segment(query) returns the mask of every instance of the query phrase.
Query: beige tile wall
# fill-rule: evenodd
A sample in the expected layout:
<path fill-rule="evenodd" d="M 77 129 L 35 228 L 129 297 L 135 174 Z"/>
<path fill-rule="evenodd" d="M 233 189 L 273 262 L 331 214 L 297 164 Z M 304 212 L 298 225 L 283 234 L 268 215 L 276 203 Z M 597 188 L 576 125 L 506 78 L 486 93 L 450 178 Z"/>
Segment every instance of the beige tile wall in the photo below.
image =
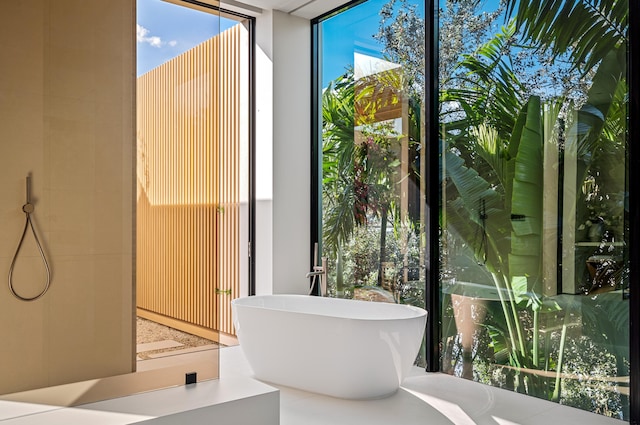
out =
<path fill-rule="evenodd" d="M 0 2 L 0 38 L 4 47 L 0 50 L 0 394 L 129 372 L 134 364 L 133 269 L 133 185 L 135 58 L 135 0 L 22 0 Z M 25 179 L 28 173 L 32 173 L 32 202 L 35 206 L 34 221 L 53 273 L 50 290 L 41 299 L 31 302 L 18 301 L 10 293 L 7 283 L 9 268 L 24 225 Z M 16 289 L 26 295 L 37 293 L 44 280 L 43 267 L 29 233 L 13 273 Z"/>

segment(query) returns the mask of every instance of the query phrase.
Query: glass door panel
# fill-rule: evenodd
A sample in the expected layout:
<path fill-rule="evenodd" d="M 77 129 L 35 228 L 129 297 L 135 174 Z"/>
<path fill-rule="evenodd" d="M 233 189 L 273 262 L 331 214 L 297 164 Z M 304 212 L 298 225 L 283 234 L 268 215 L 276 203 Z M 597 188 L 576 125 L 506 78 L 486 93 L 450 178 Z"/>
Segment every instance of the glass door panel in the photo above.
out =
<path fill-rule="evenodd" d="M 180 344 L 170 352 L 180 354 L 184 349 L 199 346 L 217 348 L 219 339 L 219 310 L 216 299 L 218 263 L 217 254 L 219 192 L 220 76 L 221 15 L 215 8 L 195 7 L 182 1 L 138 0 L 137 40 L 138 44 L 137 113 L 136 298 L 139 329 L 155 322 L 179 331 Z M 146 335 L 139 332 L 140 343 L 156 342 L 160 338 L 154 331 Z M 141 359 L 154 358 L 156 352 L 138 354 Z"/>
<path fill-rule="evenodd" d="M 137 133 L 138 146 L 137 227 L 137 311 L 140 316 L 204 338 L 213 347 L 236 343 L 231 317 L 230 300 L 248 293 L 249 185 L 250 75 L 249 34 L 251 23 L 241 16 L 221 12 L 217 0 L 205 3 L 175 0 L 138 0 L 138 110 Z"/>

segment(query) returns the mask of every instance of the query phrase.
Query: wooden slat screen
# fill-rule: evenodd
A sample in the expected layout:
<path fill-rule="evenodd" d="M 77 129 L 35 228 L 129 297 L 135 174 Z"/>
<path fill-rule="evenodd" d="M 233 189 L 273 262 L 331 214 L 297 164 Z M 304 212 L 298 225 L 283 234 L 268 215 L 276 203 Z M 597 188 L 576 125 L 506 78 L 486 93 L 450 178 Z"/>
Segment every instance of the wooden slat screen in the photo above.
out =
<path fill-rule="evenodd" d="M 240 174 L 240 144 L 246 132 L 243 128 L 241 95 L 247 82 L 241 78 L 246 39 L 244 26 L 236 25 L 138 78 L 137 101 L 138 179 L 136 271 L 137 275 L 137 305 L 139 309 L 173 320 L 172 326 L 187 329 L 202 328 L 206 336 L 211 337 L 211 331 L 233 334 L 229 301 L 239 294 L 240 240 Z"/>

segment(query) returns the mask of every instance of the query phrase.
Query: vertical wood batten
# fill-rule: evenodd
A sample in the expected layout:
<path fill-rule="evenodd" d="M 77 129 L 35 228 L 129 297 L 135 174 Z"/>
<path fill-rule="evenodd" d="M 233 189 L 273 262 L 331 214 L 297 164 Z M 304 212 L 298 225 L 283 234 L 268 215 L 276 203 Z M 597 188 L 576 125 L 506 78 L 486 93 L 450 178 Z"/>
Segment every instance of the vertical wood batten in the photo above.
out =
<path fill-rule="evenodd" d="M 138 199 L 137 303 L 139 308 L 190 324 L 230 334 L 234 333 L 231 318 L 230 300 L 239 294 L 239 169 L 239 140 L 240 88 L 239 43 L 241 26 L 237 25 L 138 78 Z"/>

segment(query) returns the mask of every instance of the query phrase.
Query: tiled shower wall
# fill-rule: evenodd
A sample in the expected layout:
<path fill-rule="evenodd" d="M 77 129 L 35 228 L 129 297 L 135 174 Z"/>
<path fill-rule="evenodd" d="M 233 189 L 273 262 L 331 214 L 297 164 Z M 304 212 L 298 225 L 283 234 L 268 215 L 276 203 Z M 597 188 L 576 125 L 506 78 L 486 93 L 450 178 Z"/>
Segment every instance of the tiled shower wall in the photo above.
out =
<path fill-rule="evenodd" d="M 135 73 L 135 0 L 27 0 L 0 2 L 0 38 L 4 47 L 0 51 L 0 394 L 129 372 L 134 368 L 133 241 L 133 189 Z M 7 283 L 9 269 L 25 223 L 22 206 L 25 202 L 26 177 L 32 175 L 33 221 L 52 270 L 51 288 L 42 298 L 28 303 L 11 296 Z M 16 291 L 32 296 L 44 283 L 43 266 L 30 232 L 15 265 L 14 280 Z"/>

